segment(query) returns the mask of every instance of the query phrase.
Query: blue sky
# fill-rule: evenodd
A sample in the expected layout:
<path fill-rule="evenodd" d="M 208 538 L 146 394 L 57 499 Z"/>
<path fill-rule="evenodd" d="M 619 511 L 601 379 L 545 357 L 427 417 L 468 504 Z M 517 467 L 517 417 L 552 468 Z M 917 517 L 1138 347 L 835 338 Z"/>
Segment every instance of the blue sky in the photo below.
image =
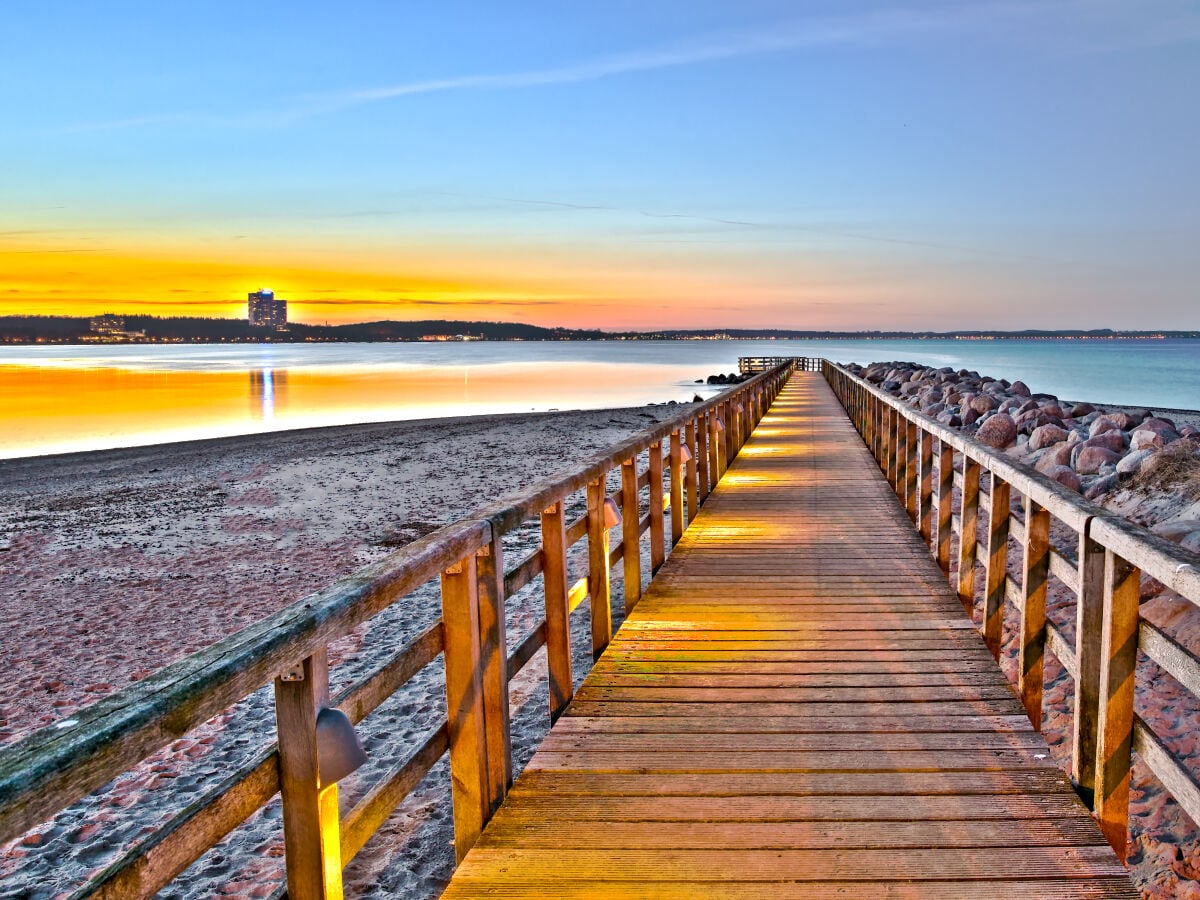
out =
<path fill-rule="evenodd" d="M 1196 247 L 1200 245 L 1200 6 L 1177 1 L 920 3 L 289 4 L 7 3 L 0 55 L 0 264 L 0 311 L 91 311 L 123 305 L 214 314 L 259 283 L 272 284 L 313 320 L 445 315 L 619 326 L 946 327 L 1200 327 Z"/>

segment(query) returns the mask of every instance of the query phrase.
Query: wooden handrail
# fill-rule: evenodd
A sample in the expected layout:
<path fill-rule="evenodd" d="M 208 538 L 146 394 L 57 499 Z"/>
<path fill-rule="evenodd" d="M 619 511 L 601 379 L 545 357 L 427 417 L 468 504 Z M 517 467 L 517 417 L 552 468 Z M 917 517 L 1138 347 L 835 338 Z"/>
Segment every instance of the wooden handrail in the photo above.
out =
<path fill-rule="evenodd" d="M 598 585 L 607 585 L 611 563 L 639 550 L 642 535 L 650 533 L 652 567 L 669 552 L 663 508 L 686 495 L 688 525 L 730 457 L 736 453 L 795 366 L 790 360 L 594 455 L 568 471 L 498 501 L 415 542 L 150 677 L 81 711 L 74 720 L 41 730 L 0 753 L 0 841 L 20 834 L 274 680 L 282 753 L 268 747 L 201 801 L 179 812 L 82 887 L 80 892 L 122 897 L 152 895 L 283 787 L 289 894 L 292 898 L 340 896 L 340 870 L 448 747 L 451 755 L 458 855 L 462 857 L 501 800 L 511 779 L 507 699 L 509 679 L 543 645 L 548 646 L 557 691 L 551 693 L 552 716 L 570 700 L 569 635 L 563 620 Z M 358 722 L 440 655 L 446 658 L 449 717 L 345 816 L 337 842 L 336 786 L 317 789 L 313 722 L 322 705 L 336 706 Z M 374 671 L 330 699 L 323 660 L 328 645 L 409 593 L 440 577 L 445 615 Z M 609 472 L 648 453 L 649 465 L 626 482 L 627 495 L 616 494 L 634 520 L 625 540 L 607 552 L 590 551 L 592 572 L 585 585 L 568 585 L 564 559 L 569 547 L 590 532 L 591 544 L 608 545 Z M 506 655 L 504 601 L 547 571 L 547 545 L 555 552 L 554 578 L 546 581 L 548 612 L 519 643 L 512 656 Z M 505 570 L 501 547 L 503 536 L 528 521 L 545 517 L 557 510 L 556 539 Z M 594 649 L 601 650 L 611 635 L 610 604 L 592 604 Z M 593 514 L 565 522 L 566 500 L 585 488 L 594 491 Z M 706 432 L 717 464 L 707 470 L 694 459 Z M 672 537 L 684 521 L 682 509 L 672 511 Z M 687 446 L 692 458 L 684 465 L 675 447 Z M 645 515 L 639 506 L 642 490 L 650 492 Z"/>
<path fill-rule="evenodd" d="M 1036 728 L 1041 726 L 1043 650 L 1054 653 L 1074 680 L 1072 774 L 1078 793 L 1091 804 L 1104 833 L 1123 860 L 1126 854 L 1131 747 L 1192 819 L 1200 824 L 1200 781 L 1133 710 L 1136 655 L 1139 648 L 1195 696 L 1200 696 L 1200 658 L 1138 615 L 1138 585 L 1144 572 L 1192 603 L 1200 606 L 1200 568 L 1196 556 L 1116 514 L 1085 499 L 1038 472 L 938 422 L 836 364 L 825 361 L 822 371 L 890 482 L 904 498 L 910 495 L 914 470 L 920 470 L 922 502 L 937 500 L 936 523 L 927 534 L 922 519 L 917 520 L 931 553 L 952 580 L 969 612 L 981 598 L 984 612 L 980 628 L 994 656 L 1000 653 L 1005 599 L 1018 611 L 1018 690 Z M 1071 644 L 1045 616 L 1046 576 L 1054 576 L 1076 596 L 1076 637 Z M 1055 546 L 1050 537 L 1050 516 L 1074 531 L 1078 545 L 1072 550 Z M 1022 581 L 1007 576 L 1009 534 L 1023 546 Z M 987 512 L 986 546 L 975 551 L 978 513 Z M 1012 490 L 1023 497 L 1023 519 L 1013 517 L 1010 500 Z M 959 537 L 958 565 L 952 573 L 949 552 L 952 535 Z M 976 598 L 976 562 L 985 567 L 983 596 Z M 909 428 L 921 434 L 921 453 L 915 453 Z M 939 453 L 924 451 L 925 438 L 938 441 Z M 960 490 L 959 510 L 953 511 L 953 487 Z M 934 460 L 938 467 L 936 499 L 932 489 Z M 988 473 L 987 490 L 981 490 L 980 473 Z"/>

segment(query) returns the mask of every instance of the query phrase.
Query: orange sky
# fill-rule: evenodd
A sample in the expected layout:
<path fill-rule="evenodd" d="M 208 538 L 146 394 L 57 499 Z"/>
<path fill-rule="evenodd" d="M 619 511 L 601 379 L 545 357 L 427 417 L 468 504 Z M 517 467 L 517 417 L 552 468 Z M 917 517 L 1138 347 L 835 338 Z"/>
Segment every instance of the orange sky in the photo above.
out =
<path fill-rule="evenodd" d="M 310 323 L 432 318 L 504 320 L 573 327 L 634 328 L 672 327 L 841 326 L 857 306 L 870 318 L 871 286 L 823 278 L 819 272 L 777 280 L 752 267 L 714 267 L 692 252 L 642 255 L 634 251 L 564 245 L 470 246 L 449 242 L 381 246 L 345 241 L 320 246 L 302 240 L 275 247 L 261 240 L 192 246 L 182 236 L 118 245 L 110 236 L 97 249 L 75 242 L 13 237 L 0 244 L 5 276 L 0 285 L 0 314 L 95 315 L 103 312 L 226 317 L 245 317 L 245 293 L 266 285 L 289 301 L 289 318 Z"/>

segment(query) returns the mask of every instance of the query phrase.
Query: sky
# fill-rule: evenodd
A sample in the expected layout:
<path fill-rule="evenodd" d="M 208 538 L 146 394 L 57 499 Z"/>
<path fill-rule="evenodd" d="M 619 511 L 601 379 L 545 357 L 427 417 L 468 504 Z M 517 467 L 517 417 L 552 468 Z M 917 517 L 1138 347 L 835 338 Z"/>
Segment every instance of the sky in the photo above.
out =
<path fill-rule="evenodd" d="M 289 300 L 291 319 L 313 323 L 454 317 L 621 329 L 683 328 L 950 329 L 987 328 L 1198 328 L 1200 322 L 1200 7 L 1193 0 L 900 2 L 723 0 L 582 3 L 56 2 L 6 0 L 0 32 L 0 314 L 147 313 L 244 317 L 246 292 L 267 286 Z"/>

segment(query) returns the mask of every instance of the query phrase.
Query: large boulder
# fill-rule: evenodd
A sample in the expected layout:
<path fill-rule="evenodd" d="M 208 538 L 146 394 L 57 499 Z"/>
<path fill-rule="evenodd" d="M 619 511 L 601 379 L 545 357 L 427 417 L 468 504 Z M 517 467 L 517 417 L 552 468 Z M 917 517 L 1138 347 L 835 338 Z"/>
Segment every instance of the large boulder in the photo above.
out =
<path fill-rule="evenodd" d="M 1079 475 L 1096 474 L 1107 464 L 1116 464 L 1120 458 L 1120 454 L 1101 446 L 1084 446 L 1079 449 L 1074 461 L 1074 469 Z"/>
<path fill-rule="evenodd" d="M 1071 415 L 1076 418 L 1080 418 L 1096 411 L 1096 409 L 1092 404 L 1084 402 L 1073 404 L 1071 411 Z"/>
<path fill-rule="evenodd" d="M 1053 469 L 1062 466 L 1068 466 L 1070 461 L 1073 448 L 1072 444 L 1064 441 L 1050 447 L 1045 452 L 1039 459 L 1035 467 L 1040 472 L 1047 474 Z"/>
<path fill-rule="evenodd" d="M 980 427 L 976 435 L 979 441 L 989 446 L 999 449 L 1004 449 L 1012 445 L 1016 439 L 1018 431 L 1016 423 L 1011 416 L 1003 413 L 998 413 L 989 417 Z"/>
<path fill-rule="evenodd" d="M 1118 412 L 1116 413 L 1110 413 L 1108 417 L 1122 430 L 1129 430 L 1143 421 L 1147 416 L 1147 414 L 1138 412 Z"/>
<path fill-rule="evenodd" d="M 1148 429 L 1139 428 L 1132 432 L 1130 442 L 1130 448 L 1135 451 L 1151 449 L 1161 449 L 1165 444 L 1163 435 Z"/>
<path fill-rule="evenodd" d="M 999 402 L 992 396 L 985 394 L 979 394 L 972 398 L 971 403 L 971 408 L 982 414 L 995 410 L 999 406 Z"/>
<path fill-rule="evenodd" d="M 1033 450 L 1042 449 L 1063 441 L 1067 440 L 1067 431 L 1059 425 L 1053 424 L 1044 424 L 1035 428 L 1030 435 L 1029 447 Z"/>
<path fill-rule="evenodd" d="M 1096 435 L 1083 442 L 1083 447 L 1102 447 L 1116 453 L 1120 453 L 1124 451 L 1126 447 L 1126 439 L 1124 433 L 1120 431 L 1107 431 Z"/>
<path fill-rule="evenodd" d="M 1089 436 L 1094 437 L 1105 432 L 1122 430 L 1110 415 L 1101 415 L 1092 421 L 1089 428 Z"/>
<path fill-rule="evenodd" d="M 1011 394 L 1018 396 L 1027 397 L 1031 397 L 1031 391 L 1024 382 L 1019 380 L 1014 382 L 1009 389 Z"/>

